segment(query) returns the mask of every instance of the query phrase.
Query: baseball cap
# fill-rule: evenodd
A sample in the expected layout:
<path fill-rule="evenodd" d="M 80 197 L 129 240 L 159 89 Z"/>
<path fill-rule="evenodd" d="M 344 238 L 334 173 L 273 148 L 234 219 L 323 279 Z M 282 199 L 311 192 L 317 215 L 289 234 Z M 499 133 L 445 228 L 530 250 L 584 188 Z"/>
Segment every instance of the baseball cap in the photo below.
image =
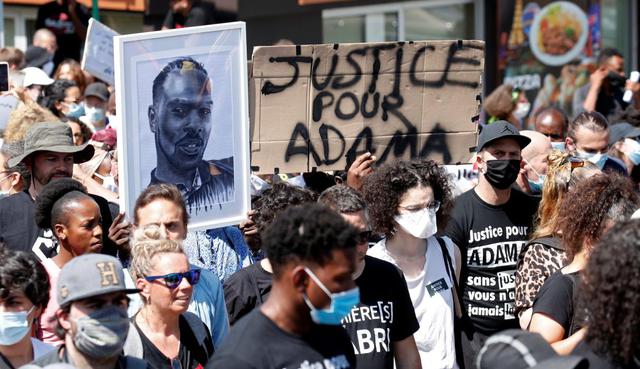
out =
<path fill-rule="evenodd" d="M 544 339 L 540 334 L 531 332 L 514 329 L 509 329 L 489 337 L 478 354 L 476 364 L 479 369 L 496 369 L 500 368 L 519 369 L 531 368 L 540 369 L 584 369 L 588 368 L 588 362 L 585 358 L 577 356 L 560 356 L 555 351 Z"/>
<path fill-rule="evenodd" d="M 499 139 L 506 138 L 511 138 L 517 141 L 521 149 L 527 146 L 531 140 L 527 137 L 520 134 L 517 128 L 507 121 L 501 120 L 483 126 L 479 136 L 478 143 L 475 151 L 479 152 L 490 143 Z"/>
<path fill-rule="evenodd" d="M 626 122 L 621 122 L 612 125 L 608 128 L 610 128 L 609 144 L 612 145 L 624 138 L 633 138 L 640 137 L 640 128 L 634 126 Z"/>
<path fill-rule="evenodd" d="M 40 85 L 45 86 L 50 85 L 55 81 L 47 75 L 44 71 L 39 68 L 33 67 L 29 67 L 22 69 L 23 75 L 24 73 L 23 87 L 28 87 L 32 85 Z"/>
<path fill-rule="evenodd" d="M 106 102 L 109 98 L 109 93 L 107 87 L 104 83 L 95 82 L 88 85 L 85 90 L 84 94 L 85 98 L 91 96 L 97 97 Z"/>
<path fill-rule="evenodd" d="M 123 267 L 119 260 L 112 256 L 101 254 L 87 254 L 75 257 L 65 264 L 60 272 L 57 287 L 57 301 L 60 306 L 64 306 L 72 302 L 95 296 L 116 292 L 135 293 L 140 291 L 137 289 L 127 289 L 125 285 L 125 280 Z"/>

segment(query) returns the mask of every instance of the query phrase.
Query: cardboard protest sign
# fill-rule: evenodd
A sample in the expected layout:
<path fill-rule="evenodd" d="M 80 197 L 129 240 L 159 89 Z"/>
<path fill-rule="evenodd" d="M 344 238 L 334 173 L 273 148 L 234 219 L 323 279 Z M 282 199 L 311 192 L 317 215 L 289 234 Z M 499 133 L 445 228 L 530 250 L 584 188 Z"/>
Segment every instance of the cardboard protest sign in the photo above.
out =
<path fill-rule="evenodd" d="M 469 148 L 476 144 L 482 77 L 484 65 L 484 41 L 423 41 L 413 42 L 257 47 L 253 52 L 252 100 L 252 167 L 256 173 L 301 172 L 343 169 L 359 155 L 368 151 L 374 154 L 380 163 L 397 159 L 430 158 L 444 164 L 463 162 L 469 157 Z"/>
<path fill-rule="evenodd" d="M 114 54 L 113 37 L 120 35 L 116 32 L 93 18 L 91 18 L 88 27 L 81 67 L 83 69 L 111 85 L 114 85 Z"/>

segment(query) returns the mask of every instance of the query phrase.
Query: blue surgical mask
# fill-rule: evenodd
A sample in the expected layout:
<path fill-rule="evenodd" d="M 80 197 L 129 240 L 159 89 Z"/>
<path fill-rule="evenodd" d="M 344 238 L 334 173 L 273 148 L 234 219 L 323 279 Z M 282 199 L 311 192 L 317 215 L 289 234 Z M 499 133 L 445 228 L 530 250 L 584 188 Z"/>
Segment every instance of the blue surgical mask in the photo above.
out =
<path fill-rule="evenodd" d="M 26 336 L 29 331 L 30 327 L 28 316 L 35 308 L 35 306 L 28 311 L 14 312 L 4 312 L 0 313 L 0 345 L 5 346 L 9 346 L 18 342 Z"/>
<path fill-rule="evenodd" d="M 309 268 L 305 267 L 304 270 L 313 280 L 330 298 L 331 302 L 328 308 L 323 309 L 319 309 L 313 306 L 306 295 L 304 299 L 310 310 L 311 318 L 316 324 L 331 325 L 340 325 L 343 318 L 347 316 L 352 311 L 350 310 L 360 302 L 359 287 L 350 290 L 338 293 L 331 293 L 318 278 Z"/>
<path fill-rule="evenodd" d="M 605 153 L 589 153 L 578 150 L 577 151 L 577 156 L 585 160 L 589 161 L 594 164 L 601 170 L 603 170 L 605 164 L 609 156 Z"/>
<path fill-rule="evenodd" d="M 105 119 L 106 115 L 105 114 L 105 110 L 101 108 L 93 107 L 85 107 L 85 115 L 89 120 L 92 123 L 99 122 Z"/>
<path fill-rule="evenodd" d="M 566 149 L 566 144 L 563 140 L 562 142 L 551 142 L 552 149 L 557 150 L 564 152 Z"/>
<path fill-rule="evenodd" d="M 622 150 L 624 153 L 634 165 L 640 165 L 640 143 L 635 140 L 627 138 L 624 143 L 623 149 Z"/>
<path fill-rule="evenodd" d="M 82 104 L 72 103 L 62 103 L 64 104 L 68 107 L 68 111 L 64 114 L 68 117 L 73 118 L 79 118 L 85 115 L 85 110 L 83 105 Z"/>
<path fill-rule="evenodd" d="M 544 175 L 538 175 L 538 180 L 534 181 L 530 179 L 528 179 L 529 187 L 531 189 L 532 193 L 538 194 L 542 192 L 542 190 L 546 176 Z"/>

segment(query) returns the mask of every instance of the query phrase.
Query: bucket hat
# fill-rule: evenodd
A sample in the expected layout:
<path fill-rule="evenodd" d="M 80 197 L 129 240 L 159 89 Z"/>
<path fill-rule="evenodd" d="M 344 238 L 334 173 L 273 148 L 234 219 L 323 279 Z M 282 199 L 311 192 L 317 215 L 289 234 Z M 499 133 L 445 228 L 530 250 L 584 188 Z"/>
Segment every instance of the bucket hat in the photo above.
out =
<path fill-rule="evenodd" d="M 94 151 L 94 147 L 88 143 L 80 146 L 73 145 L 73 138 L 71 128 L 62 122 L 44 122 L 33 125 L 28 131 L 24 140 L 24 151 L 22 154 L 9 159 L 8 163 L 9 167 L 14 167 L 32 154 L 39 151 L 48 151 L 60 153 L 72 153 L 74 158 L 74 163 L 78 164 L 88 161 L 93 157 Z"/>

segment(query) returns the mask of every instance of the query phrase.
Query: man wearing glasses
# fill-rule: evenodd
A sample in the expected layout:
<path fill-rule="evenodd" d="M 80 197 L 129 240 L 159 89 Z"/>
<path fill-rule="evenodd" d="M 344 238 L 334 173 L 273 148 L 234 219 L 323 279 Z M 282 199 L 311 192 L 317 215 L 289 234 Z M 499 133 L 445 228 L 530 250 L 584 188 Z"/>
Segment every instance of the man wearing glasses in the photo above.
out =
<path fill-rule="evenodd" d="M 188 215 L 183 197 L 176 186 L 168 184 L 149 185 L 139 196 L 134 207 L 134 226 L 139 229 L 151 225 L 157 225 L 169 240 L 183 241 L 187 235 Z M 218 279 L 210 270 L 201 269 L 198 283 L 193 286 L 193 295 L 188 310 L 198 316 L 208 327 L 214 342 L 214 347 L 218 347 L 226 336 L 229 330 L 229 323 L 224 298 L 222 285 Z M 130 315 L 134 314 L 141 303 L 139 296 L 134 296 L 129 311 Z M 177 276 L 175 280 L 183 278 Z"/>
<path fill-rule="evenodd" d="M 88 254 L 73 258 L 61 270 L 55 294 L 60 307 L 56 313 L 57 325 L 56 331 L 65 342 L 55 351 L 32 362 L 40 368 L 51 364 L 66 363 L 78 368 L 129 369 L 148 369 L 148 364 L 143 360 L 123 355 L 123 348 L 129 329 L 129 322 L 127 314 L 128 299 L 127 294 L 137 293 L 138 289 L 126 289 L 122 264 L 115 257 L 99 254 Z"/>
<path fill-rule="evenodd" d="M 445 233 L 460 247 L 463 261 L 460 282 L 463 315 L 460 336 L 462 352 L 458 352 L 458 364 L 465 369 L 475 368 L 475 358 L 487 337 L 504 329 L 518 328 L 515 312 L 515 273 L 518 256 L 531 231 L 533 218 L 537 210 L 537 201 L 512 187 L 521 170 L 521 150 L 530 143 L 530 139 L 521 135 L 515 127 L 506 121 L 498 121 L 483 127 L 478 140 L 476 161 L 480 175 L 478 185 L 458 197 Z"/>

